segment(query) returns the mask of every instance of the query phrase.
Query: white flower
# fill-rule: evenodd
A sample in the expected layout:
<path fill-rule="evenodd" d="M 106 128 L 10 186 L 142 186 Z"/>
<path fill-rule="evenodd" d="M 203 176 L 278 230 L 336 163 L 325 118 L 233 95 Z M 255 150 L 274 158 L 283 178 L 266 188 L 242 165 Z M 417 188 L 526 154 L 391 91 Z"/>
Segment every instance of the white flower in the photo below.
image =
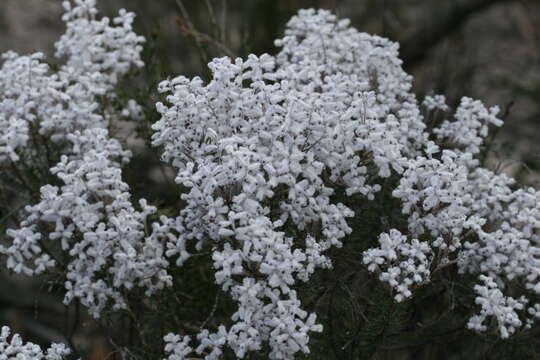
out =
<path fill-rule="evenodd" d="M 152 225 L 154 232 L 148 233 L 146 224 L 148 215 L 155 213 L 156 209 L 148 205 L 144 199 L 139 202 L 140 210 L 136 210 L 131 203 L 128 185 L 122 181 L 117 159 L 122 160 L 126 155 L 115 140 L 108 139 L 106 129 L 88 129 L 83 134 L 76 133 L 68 137 L 74 141 L 72 153 L 65 157 L 51 170 L 64 184 L 59 188 L 48 185 L 41 187 L 41 202 L 25 208 L 27 216 L 19 229 L 9 229 L 7 235 L 13 240 L 8 247 L 0 246 L 0 252 L 8 257 L 7 265 L 8 269 L 30 275 L 43 273 L 49 268 L 59 265 L 66 270 L 66 293 L 64 301 L 68 304 L 75 296 L 87 307 L 94 317 L 99 317 L 102 310 L 111 302 L 114 308 L 125 308 L 122 289 L 130 289 L 135 286 L 145 288 L 147 296 L 171 284 L 171 278 L 167 272 L 168 262 L 165 258 L 164 238 L 173 231 L 174 222 L 162 217 L 163 224 Z M 60 253 L 64 254 L 58 259 L 50 257 Z M 42 229 L 52 229 L 48 233 Z"/>
<path fill-rule="evenodd" d="M 480 152 L 480 146 L 488 134 L 488 125 L 502 126 L 503 121 L 497 117 L 499 110 L 497 106 L 488 109 L 479 101 L 467 97 L 463 97 L 455 115 L 456 121 L 452 122 L 446 120 L 439 127 L 432 130 L 437 136 L 438 140 L 448 142 L 456 147 L 472 154 L 476 154 Z"/>
<path fill-rule="evenodd" d="M 95 0 L 77 0 L 72 4 L 64 1 L 66 12 L 63 17 L 67 27 L 66 32 L 56 44 L 57 56 L 66 60 L 56 73 L 51 72 L 42 54 L 38 53 L 27 56 L 20 56 L 12 52 L 8 52 L 2 55 L 3 64 L 0 68 L 0 164 L 7 160 L 15 162 L 22 157 L 31 157 L 37 150 L 32 142 L 28 142 L 30 135 L 30 129 L 56 142 L 64 140 L 70 133 L 96 127 L 106 128 L 114 111 L 102 105 L 101 97 L 105 96 L 112 99 L 116 96 L 113 90 L 119 79 L 133 67 L 143 66 L 140 56 L 144 39 L 133 32 L 132 25 L 134 14 L 121 10 L 119 16 L 111 20 L 105 16 L 98 21 Z M 136 119 L 140 117 L 135 102 L 129 101 L 127 107 L 129 115 Z"/>
<path fill-rule="evenodd" d="M 496 321 L 496 325 L 502 339 L 507 338 L 523 325 L 519 317 L 518 312 L 523 312 L 527 299 L 524 297 L 517 299 L 503 295 L 495 281 L 488 276 L 480 275 L 479 279 L 483 282 L 483 286 L 479 284 L 474 287 L 475 292 L 479 295 L 476 298 L 475 303 L 480 305 L 481 309 L 479 314 L 473 316 L 468 322 L 467 327 L 477 331 L 487 331 L 486 318 L 493 317 Z"/>
<path fill-rule="evenodd" d="M 449 110 L 449 106 L 446 103 L 446 99 L 444 95 L 435 95 L 433 96 L 426 96 L 423 101 L 422 104 L 425 108 L 431 111 L 438 110 L 445 112 Z"/>
<path fill-rule="evenodd" d="M 363 253 L 363 263 L 367 265 L 369 271 L 379 273 L 379 279 L 389 284 L 397 292 L 394 297 L 397 302 L 401 302 L 406 298 L 412 296 L 411 287 L 415 285 L 417 286 L 429 281 L 430 275 L 430 265 L 433 258 L 433 251 L 427 243 L 414 239 L 410 241 L 396 229 L 391 229 L 389 233 L 383 233 L 379 235 L 379 248 L 373 248 L 368 250 Z"/>
<path fill-rule="evenodd" d="M 65 360 L 66 358 L 71 352 L 64 344 L 52 344 L 47 350 L 42 350 L 38 345 L 31 343 L 25 343 L 24 344 L 19 334 L 14 334 L 9 341 L 8 339 L 10 336 L 10 329 L 6 326 L 2 326 L 0 334 L 0 360 Z"/>

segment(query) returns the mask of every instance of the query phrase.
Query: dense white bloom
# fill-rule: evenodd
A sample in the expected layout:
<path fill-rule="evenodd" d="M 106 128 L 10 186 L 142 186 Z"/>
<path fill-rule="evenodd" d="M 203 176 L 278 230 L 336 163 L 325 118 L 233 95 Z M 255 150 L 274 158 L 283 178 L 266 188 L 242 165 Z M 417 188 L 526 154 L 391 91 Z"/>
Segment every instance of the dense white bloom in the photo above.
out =
<path fill-rule="evenodd" d="M 396 292 L 395 299 L 399 302 L 406 298 L 412 296 L 411 288 L 429 280 L 430 274 L 430 266 L 433 259 L 433 251 L 427 243 L 414 239 L 410 241 L 396 229 L 391 229 L 389 233 L 383 233 L 379 235 L 379 247 L 370 249 L 363 253 L 363 260 L 364 264 L 368 265 L 368 270 L 372 272 L 379 271 L 379 279 L 389 284 Z"/>
<path fill-rule="evenodd" d="M 190 338 L 189 336 L 179 337 L 181 336 L 170 333 L 163 338 L 166 344 L 164 351 L 168 354 L 167 360 L 183 360 L 187 359 L 189 354 L 194 350 L 189 346 Z"/>
<path fill-rule="evenodd" d="M 64 183 L 61 187 L 46 185 L 41 188 L 41 202 L 25 208 L 27 216 L 18 229 L 11 229 L 6 232 L 12 243 L 0 248 L 0 252 L 7 256 L 7 269 L 29 275 L 39 274 L 52 267 L 60 267 L 65 274 L 66 303 L 76 296 L 96 318 L 110 301 L 115 309 L 125 307 L 123 292 L 135 286 L 143 287 L 148 295 L 170 284 L 171 280 L 166 270 L 168 263 L 164 256 L 164 238 L 172 237 L 174 221 L 163 217 L 159 223 L 148 224 L 147 217 L 157 211 L 143 199 L 139 202 L 141 210 L 136 210 L 131 203 L 128 185 L 122 181 L 119 166 L 129 160 L 130 152 L 123 149 L 118 141 L 109 138 L 106 128 L 113 114 L 102 98 L 115 98 L 113 90 L 119 78 L 135 66 L 142 66 L 140 55 L 144 39 L 133 32 L 132 25 L 134 15 L 123 10 L 112 20 L 105 17 L 98 21 L 95 0 L 75 0 L 73 4 L 64 1 L 66 32 L 56 44 L 57 56 L 67 60 L 56 73 L 51 73 L 41 54 L 22 57 L 10 52 L 4 55 L 4 63 L 0 71 L 0 160 L 19 161 L 19 154 L 27 154 L 37 150 L 26 147 L 31 136 L 44 135 L 55 141 L 63 140 L 66 145 L 59 163 L 50 171 Z M 139 117 L 137 104 L 129 100 L 125 115 Z"/>
<path fill-rule="evenodd" d="M 36 150 L 27 147 L 30 138 L 39 143 L 35 138 L 39 134 L 47 137 L 54 141 L 64 140 L 68 134 L 94 127 L 106 127 L 112 115 L 111 109 L 103 104 L 102 97 L 114 98 L 116 94 L 112 91 L 120 76 L 128 72 L 131 68 L 143 65 L 140 56 L 144 39 L 133 32 L 132 25 L 134 15 L 123 10 L 112 20 L 106 17 L 96 20 L 95 0 L 76 0 L 72 6 L 70 2 L 64 2 L 66 12 L 63 18 L 67 28 L 66 32 L 56 44 L 57 55 L 67 61 L 59 67 L 58 71 L 53 73 L 44 62 L 44 54 L 38 53 L 28 56 L 20 56 L 11 52 L 2 55 L 3 63 L 0 69 L 0 163 L 5 160 L 18 161 L 21 153 L 29 155 Z M 131 101 L 128 106 L 132 114 L 137 105 Z"/>
<path fill-rule="evenodd" d="M 331 109 L 318 92 L 308 96 L 288 87 L 287 83 L 277 81 L 283 75 L 275 71 L 273 58 L 249 56 L 248 61 L 219 59 L 210 64 L 215 79 L 205 87 L 199 79 L 177 78 L 161 84 L 161 90 L 173 92 L 168 98 L 171 108 L 158 103 L 158 109 L 164 117 L 155 125 L 154 145 L 164 145 L 163 157 L 179 169 L 177 182 L 192 189 L 182 197 L 188 204 L 181 214 L 185 230 L 179 237 L 176 246 L 185 249 L 187 241 L 195 240 L 198 248 L 204 240 L 215 242 L 213 257 L 217 281 L 238 303 L 238 311 L 232 316 L 236 323 L 228 332 L 227 343 L 239 356 L 260 348 L 262 339 L 269 341 L 275 358 L 286 358 L 301 350 L 307 353 L 308 331 L 319 329 L 314 323 L 315 317 L 300 309 L 300 303 L 292 287 L 297 279 L 307 280 L 317 266 L 329 266 L 328 260 L 322 253 L 332 245 L 341 245 L 340 239 L 351 231 L 344 219 L 353 213 L 342 204 L 332 204 L 328 197 L 334 192 L 324 182 L 342 183 L 350 193 L 359 192 L 369 195 L 378 188 L 368 184 L 363 176 L 367 170 L 353 150 L 368 147 L 362 138 L 354 140 L 354 130 L 361 125 L 349 119 L 330 113 Z M 286 223 L 305 231 L 303 248 L 298 245 L 300 240 L 287 236 L 284 231 Z M 277 216 L 270 214 L 270 208 L 264 203 L 275 197 Z M 332 140 L 333 135 L 342 139 L 346 146 Z M 325 169 L 329 170 L 329 180 L 321 178 Z M 318 236 L 317 226 L 321 226 L 322 236 Z M 248 78 L 251 86 L 242 86 Z M 267 104 L 268 99 L 275 99 L 273 104 Z M 243 280 L 234 280 L 239 274 Z"/>
<path fill-rule="evenodd" d="M 6 326 L 2 326 L 0 334 L 0 360 L 65 360 L 70 353 L 70 351 L 64 344 L 52 344 L 47 350 L 42 350 L 39 345 L 31 343 L 24 343 L 19 334 L 14 334 L 9 341 L 10 333 L 10 329 Z"/>
<path fill-rule="evenodd" d="M 449 106 L 446 103 L 446 99 L 444 95 L 435 95 L 433 96 L 426 96 L 423 101 L 422 104 L 425 108 L 431 111 L 439 110 L 445 112 L 449 110 Z"/>
<path fill-rule="evenodd" d="M 480 152 L 480 146 L 488 134 L 488 126 L 491 124 L 497 126 L 502 126 L 503 121 L 496 117 L 500 109 L 496 106 L 488 109 L 479 101 L 467 97 L 463 97 L 460 104 L 455 113 L 455 121 L 451 121 L 445 120 L 440 126 L 432 131 L 437 135 L 438 140 L 449 144 L 472 154 L 476 154 Z"/>
<path fill-rule="evenodd" d="M 56 56 L 60 58 L 65 57 L 67 61 L 65 66 L 69 71 L 74 80 L 79 81 L 81 76 L 92 74 L 103 82 L 103 86 L 116 84 L 118 77 L 126 73 L 133 66 L 141 67 L 144 65 L 140 57 L 144 38 L 133 32 L 132 25 L 135 15 L 123 9 L 119 10 L 119 15 L 111 20 L 106 17 L 97 20 L 96 0 L 74 0 L 73 4 L 67 0 L 63 2 L 65 13 L 62 18 L 66 25 L 66 32 L 56 44 Z"/>
<path fill-rule="evenodd" d="M 191 190 L 181 198 L 188 203 L 177 220 L 184 231 L 167 244 L 170 254 L 177 255 L 179 265 L 189 257 L 185 250 L 191 240 L 197 248 L 212 246 L 216 282 L 237 301 L 238 309 L 232 316 L 233 324 L 228 330 L 223 325 L 216 334 L 204 330 L 197 335 L 200 345 L 193 350 L 209 359 L 219 358 L 224 346 L 229 346 L 240 359 L 249 351 L 260 350 L 262 341 L 269 342 L 272 359 L 292 358 L 297 351 L 308 352 L 309 331 L 318 331 L 314 314 L 305 314 L 294 288 L 296 281 L 308 281 L 316 267 L 330 267 L 331 263 L 324 252 L 333 246 L 340 246 L 350 232 L 346 219 L 354 213 L 340 203 L 332 204 L 333 189 L 340 188 L 348 195 L 359 194 L 370 201 L 385 179 L 396 173 L 401 178 L 392 195 L 401 200 L 403 214 L 408 215 L 408 235 L 394 229 L 379 237 L 380 247 L 364 251 L 364 263 L 395 290 L 397 302 L 411 296 L 415 285 L 429 283 L 432 271 L 457 263 L 462 271 L 491 274 L 493 261 L 481 247 L 499 234 L 496 229 L 486 230 L 486 222 L 505 220 L 510 206 L 531 209 L 515 200 L 521 197 L 506 188 L 512 181 L 502 176 L 491 176 L 475 159 L 490 124 L 500 126 L 496 107 L 488 110 L 478 101 L 463 97 L 453 122 L 446 120 L 435 132 L 439 144 L 430 141 L 415 96 L 410 92 L 411 78 L 402 70 L 397 45 L 387 40 L 358 32 L 327 11 L 303 10 L 289 22 L 284 38 L 275 42 L 283 50 L 275 57 L 250 55 L 247 60 L 214 59 L 209 65 L 214 77 L 207 85 L 198 78 L 179 77 L 160 83 L 160 91 L 167 93 L 167 105 L 158 102 L 157 108 L 162 117 L 154 126 L 153 145 L 163 147 L 163 159 L 179 169 L 176 181 Z M 534 250 L 521 263 L 511 260 L 513 256 L 524 257 L 512 247 L 507 255 L 513 271 L 533 280 L 537 256 Z M 450 111 L 442 96 L 426 97 L 423 104 L 429 110 Z M 487 177 L 497 186 L 487 189 L 482 180 Z M 500 213 L 487 212 L 482 204 L 493 205 Z M 528 223 L 527 213 L 522 210 L 522 222 Z M 514 275 L 508 270 L 504 275 L 510 280 Z"/>
<path fill-rule="evenodd" d="M 540 247 L 531 242 L 523 232 L 511 227 L 508 223 L 503 223 L 497 231 L 491 232 L 478 231 L 478 240 L 474 242 L 466 242 L 460 257 L 460 270 L 485 274 L 493 277 L 497 276 L 506 278 L 507 281 L 511 281 L 517 278 L 522 278 L 527 288 L 532 290 L 537 293 L 540 293 L 540 285 L 539 281 L 540 273 Z"/>
<path fill-rule="evenodd" d="M 452 252 L 460 247 L 462 235 L 466 229 L 475 229 L 484 224 L 485 220 L 471 212 L 468 207 L 468 198 L 465 191 L 468 183 L 468 169 L 465 164 L 471 159 L 470 153 L 456 153 L 445 149 L 440 155 L 440 159 L 420 157 L 409 160 L 408 166 L 401 179 L 398 187 L 393 191 L 393 195 L 402 201 L 403 213 L 409 215 L 409 230 L 415 237 L 427 233 L 437 240 L 433 245 L 447 248 Z"/>
<path fill-rule="evenodd" d="M 8 258 L 7 269 L 31 275 L 41 273 L 50 267 L 61 266 L 66 272 L 66 304 L 75 296 L 97 317 L 110 300 L 115 308 L 125 307 L 122 292 L 136 286 L 143 287 L 148 295 L 170 284 L 171 280 L 166 271 L 168 263 L 163 257 L 164 249 L 161 238 L 163 231 L 158 229 L 151 235 L 147 229 L 147 217 L 156 211 L 155 207 L 149 206 L 143 198 L 139 203 L 141 210 L 136 210 L 131 204 L 128 186 L 121 180 L 121 172 L 113 158 L 126 156 L 115 140 L 107 140 L 107 131 L 103 129 L 91 129 L 78 136 L 74 134 L 74 152 L 68 156 L 63 156 L 60 162 L 50 171 L 65 183 L 61 188 L 48 185 L 41 187 L 41 200 L 38 204 L 26 207 L 25 211 L 28 215 L 17 230 L 8 230 L 7 235 L 13 240 L 9 247 L 0 247 L 0 251 Z"/>
<path fill-rule="evenodd" d="M 387 122 L 395 122 L 398 127 L 394 129 L 394 135 L 407 154 L 416 154 L 426 140 L 425 125 L 422 121 L 415 96 L 411 91 L 412 77 L 402 69 L 402 61 L 398 55 L 399 45 L 385 38 L 362 33 L 351 27 L 348 19 L 339 19 L 328 10 L 302 9 L 288 22 L 284 38 L 276 40 L 276 45 L 283 48 L 277 56 L 278 65 L 291 69 L 289 79 L 297 88 L 318 90 L 319 86 L 323 92 L 334 92 L 344 94 L 352 94 L 368 91 L 374 91 L 374 105 L 367 107 L 376 117 L 382 119 L 387 118 Z"/>
<path fill-rule="evenodd" d="M 371 199 L 381 185 L 370 181 L 373 172 L 381 178 L 390 176 L 392 170 L 402 172 L 406 164 L 403 152 L 408 151 L 401 142 L 405 115 L 416 121 L 417 129 L 423 128 L 413 96 L 405 89 L 396 94 L 394 84 L 382 82 L 393 78 L 384 74 L 388 65 L 407 82 L 409 78 L 401 69 L 395 45 L 385 40 L 354 32 L 350 41 L 359 45 L 358 51 L 375 52 L 371 71 L 380 71 L 381 83 L 377 86 L 367 80 L 367 63 L 361 73 L 316 65 L 319 54 L 309 53 L 311 37 L 298 43 L 294 33 L 298 19 L 292 18 L 286 38 L 280 42 L 284 49 L 278 57 L 250 55 L 247 60 L 216 59 L 209 64 L 214 79 L 206 85 L 199 79 L 176 78 L 160 84 L 160 90 L 168 93 L 167 102 L 172 105 L 157 104 L 162 119 L 154 125 L 153 144 L 164 146 L 163 158 L 179 169 L 177 182 L 191 189 L 183 198 L 188 204 L 181 214 L 186 231 L 178 237 L 177 247 L 185 250 L 187 241 L 195 240 L 197 248 L 210 239 L 215 245 L 213 256 L 217 282 L 238 302 L 238 310 L 232 317 L 235 323 L 227 334 L 227 344 L 242 358 L 246 351 L 259 350 L 263 339 L 270 343 L 273 358 L 289 358 L 298 351 L 309 352 L 307 331 L 321 330 L 314 324 L 315 316 L 306 314 L 292 287 L 297 280 L 307 281 L 315 268 L 331 266 L 324 253 L 330 246 L 341 246 L 341 239 L 351 231 L 344 219 L 353 215 L 352 211 L 341 204 L 334 204 L 329 200 L 334 191 L 330 186 L 342 186 L 349 195 L 360 193 Z M 315 30 L 321 21 L 332 25 L 336 19 L 328 12 L 308 13 L 298 15 L 311 22 Z M 381 88 L 388 92 L 387 97 L 394 99 L 395 106 L 388 106 L 388 101 L 376 92 Z M 285 230 L 291 226 L 298 228 L 297 239 L 287 236 Z M 337 58 L 343 55 L 345 48 L 332 48 L 328 53 Z M 411 103 L 404 105 L 396 100 L 405 94 Z M 299 54 L 306 49 L 307 53 L 298 58 L 287 53 Z"/>
<path fill-rule="evenodd" d="M 2 55 L 3 64 L 0 70 L 0 164 L 8 159 L 12 161 L 19 161 L 18 151 L 25 148 L 30 137 L 30 128 L 43 108 L 43 100 L 47 101 L 47 94 L 51 80 L 48 76 L 48 66 L 42 63 L 43 54 L 39 53 L 28 56 L 20 56 L 13 52 L 8 52 Z"/>
<path fill-rule="evenodd" d="M 478 295 L 475 301 L 481 308 L 480 313 L 471 317 L 467 325 L 468 328 L 479 331 L 483 331 L 487 330 L 486 321 L 488 317 L 493 317 L 496 321 L 499 333 L 502 338 L 507 338 L 516 331 L 516 329 L 521 327 L 522 323 L 517 313 L 523 311 L 527 302 L 526 297 L 520 297 L 518 300 L 508 296 L 504 296 L 496 282 L 488 276 L 480 275 L 480 279 L 484 285 L 477 285 L 473 288 Z"/>
<path fill-rule="evenodd" d="M 496 223 L 505 220 L 512 223 L 516 218 L 508 211 L 508 205 L 522 193 L 522 190 L 514 191 L 509 187 L 515 185 L 515 180 L 504 174 L 496 174 L 489 170 L 478 167 L 471 170 L 469 174 L 466 192 L 470 197 L 466 204 L 469 210 L 488 221 Z"/>

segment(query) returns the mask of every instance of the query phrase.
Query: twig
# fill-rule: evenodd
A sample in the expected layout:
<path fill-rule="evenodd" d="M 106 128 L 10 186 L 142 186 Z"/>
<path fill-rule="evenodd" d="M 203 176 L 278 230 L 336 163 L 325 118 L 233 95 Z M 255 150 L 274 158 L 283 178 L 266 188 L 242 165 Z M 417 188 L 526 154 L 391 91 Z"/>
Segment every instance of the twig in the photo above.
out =
<path fill-rule="evenodd" d="M 210 1 L 211 0 L 205 0 L 205 4 L 208 11 L 211 25 L 213 29 L 214 35 L 213 33 L 214 38 L 219 39 L 221 38 L 221 33 L 220 35 L 221 30 L 217 23 L 216 17 L 215 14 L 214 9 Z"/>
<path fill-rule="evenodd" d="M 227 10 L 227 0 L 222 0 L 222 4 L 221 23 L 222 28 L 221 31 L 221 37 L 220 39 L 221 43 L 225 44 L 226 42 L 226 30 Z"/>
<path fill-rule="evenodd" d="M 214 315 L 216 311 L 220 296 L 220 292 L 219 289 L 216 295 L 212 309 L 210 313 L 206 319 L 205 319 L 201 325 L 199 330 L 202 330 Z"/>
<path fill-rule="evenodd" d="M 204 33 L 198 31 L 192 27 L 189 27 L 189 23 L 184 22 L 182 17 L 177 18 L 177 23 L 178 23 L 182 32 L 185 36 L 194 38 L 196 42 L 202 50 L 202 43 L 208 43 L 213 45 L 225 53 L 228 57 L 235 57 L 235 55 L 228 47 Z"/>
<path fill-rule="evenodd" d="M 183 0 L 176 0 L 176 3 L 179 8 L 182 15 L 183 19 L 185 19 L 187 23 L 187 27 L 189 31 L 194 32 L 195 30 L 194 26 L 188 13 L 182 1 Z M 198 38 L 195 38 L 195 42 L 198 49 L 201 60 L 204 64 L 208 64 L 208 55 L 207 55 Z"/>

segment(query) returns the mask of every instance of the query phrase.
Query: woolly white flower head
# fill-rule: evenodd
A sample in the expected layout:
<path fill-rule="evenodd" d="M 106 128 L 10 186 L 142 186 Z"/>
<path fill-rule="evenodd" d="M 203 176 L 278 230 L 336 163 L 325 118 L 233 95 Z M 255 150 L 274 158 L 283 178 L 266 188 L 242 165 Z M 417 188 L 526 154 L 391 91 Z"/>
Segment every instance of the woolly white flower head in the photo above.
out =
<path fill-rule="evenodd" d="M 379 248 L 373 248 L 368 250 L 363 253 L 363 260 L 364 264 L 368 265 L 368 270 L 372 272 L 379 272 L 379 279 L 388 283 L 396 292 L 395 299 L 398 303 L 412 296 L 411 287 L 420 285 L 425 282 L 429 281 L 430 273 L 430 266 L 433 259 L 433 251 L 427 243 L 414 239 L 410 241 L 396 229 L 391 229 L 389 233 L 383 233 L 379 235 Z"/>
<path fill-rule="evenodd" d="M 10 329 L 6 326 L 2 326 L 0 334 L 0 359 L 3 360 L 56 360 L 65 360 L 66 358 L 71 352 L 64 344 L 52 344 L 47 350 L 42 350 L 39 345 L 31 343 L 24 343 L 19 334 L 14 334 L 9 341 L 8 339 L 10 336 Z"/>
<path fill-rule="evenodd" d="M 143 287 L 150 294 L 172 283 L 166 270 L 168 263 L 163 256 L 164 250 L 159 228 L 153 235 L 147 232 L 147 216 L 157 211 L 144 200 L 140 201 L 140 212 L 131 205 L 128 185 L 121 180 L 121 171 L 113 158 L 124 158 L 126 154 L 115 140 L 108 139 L 106 129 L 90 129 L 81 134 L 73 134 L 74 145 L 72 155 L 62 157 L 61 161 L 50 171 L 65 183 L 61 188 L 48 185 L 41 187 L 41 200 L 38 204 L 26 207 L 27 216 L 18 230 L 9 229 L 7 235 L 13 240 L 9 247 L 0 246 L 0 252 L 8 257 L 8 269 L 30 275 L 41 273 L 52 266 L 60 266 L 66 270 L 66 303 L 76 296 L 97 318 L 111 299 L 116 309 L 125 306 L 121 289 L 130 289 L 135 286 Z M 62 259 L 69 259 L 65 264 Z"/>
<path fill-rule="evenodd" d="M 336 39 L 336 44 L 345 39 L 358 46 L 359 66 L 355 63 L 342 72 L 338 66 L 328 68 L 317 65 L 318 55 L 310 51 L 318 36 L 295 37 L 297 25 L 294 18 L 289 25 L 288 36 L 280 42 L 285 47 L 278 57 L 250 55 L 247 60 L 226 58 L 214 59 L 209 65 L 214 78 L 206 85 L 198 78 L 179 77 L 160 83 L 160 91 L 167 93 L 167 104 L 158 103 L 157 108 L 162 117 L 154 126 L 153 145 L 163 147 L 163 159 L 179 169 L 176 181 L 190 189 L 182 198 L 188 204 L 179 216 L 184 229 L 175 242 L 169 243 L 169 254 L 180 254 L 178 265 L 187 259 L 186 244 L 193 241 L 196 248 L 212 245 L 216 282 L 235 299 L 239 307 L 232 317 L 234 325 L 215 334 L 199 333 L 209 358 L 214 358 L 226 344 L 240 357 L 261 347 L 264 340 L 270 344 L 272 358 L 289 358 L 299 351 L 308 352 L 309 331 L 321 331 L 314 315 L 304 311 L 293 287 L 299 281 L 308 281 L 316 268 L 332 266 L 325 253 L 331 246 L 342 246 L 342 240 L 352 231 L 345 220 L 354 213 L 342 204 L 332 202 L 333 187 L 341 187 L 348 195 L 360 194 L 371 200 L 381 187 L 378 182 L 407 168 L 405 153 L 418 151 L 418 143 L 408 149 L 408 141 L 426 139 L 414 96 L 403 86 L 397 95 L 389 82 L 392 76 L 383 75 L 378 86 L 370 86 L 366 57 L 373 57 L 373 65 L 384 75 L 386 70 L 409 82 L 409 77 L 401 70 L 396 47 L 388 41 L 358 33 L 340 22 L 343 31 Z M 310 23 L 327 22 L 331 28 L 335 19 L 324 12 L 308 12 L 298 15 Z M 329 56 L 340 57 L 342 49 L 329 48 Z M 291 227 L 297 229 L 295 237 L 286 235 Z M 323 29 L 324 36 L 332 36 Z"/>
<path fill-rule="evenodd" d="M 54 141 L 65 140 L 70 133 L 96 127 L 106 128 L 112 111 L 101 103 L 100 97 L 115 97 L 113 90 L 119 78 L 134 67 L 143 66 L 140 56 L 144 39 L 133 32 L 132 25 L 134 14 L 121 10 L 119 16 L 111 20 L 105 16 L 98 21 L 95 0 L 75 0 L 73 5 L 69 2 L 63 2 L 66 12 L 63 17 L 67 27 L 66 32 L 56 44 L 57 56 L 65 58 L 66 62 L 60 66 L 58 72 L 53 73 L 45 63 L 43 54 L 39 53 L 28 56 L 20 56 L 11 52 L 2 55 L 3 63 L 0 69 L 0 163 L 6 160 L 18 161 L 21 153 L 29 155 L 36 151 L 28 140 L 37 133 Z M 128 105 L 130 109 L 135 109 L 136 105 L 131 101 Z M 34 137 L 33 142 L 39 142 Z"/>

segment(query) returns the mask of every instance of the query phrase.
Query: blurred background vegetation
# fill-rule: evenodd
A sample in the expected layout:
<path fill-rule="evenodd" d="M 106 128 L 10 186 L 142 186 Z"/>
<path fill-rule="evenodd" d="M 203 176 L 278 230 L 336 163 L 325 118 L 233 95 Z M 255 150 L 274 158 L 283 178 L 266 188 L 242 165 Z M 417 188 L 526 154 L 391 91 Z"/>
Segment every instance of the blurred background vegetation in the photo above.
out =
<path fill-rule="evenodd" d="M 125 136 L 136 156 L 125 173 L 136 197 L 145 196 L 155 203 L 172 207 L 179 206 L 178 190 L 172 183 L 151 172 L 159 162 L 159 154 L 148 149 L 149 126 L 157 117 L 153 105 L 159 99 L 155 89 L 159 80 L 178 75 L 209 77 L 206 62 L 217 56 L 243 57 L 250 53 L 276 53 L 273 40 L 280 37 L 289 18 L 302 8 L 327 8 L 351 20 L 352 26 L 362 31 L 387 37 L 400 43 L 404 68 L 414 76 L 415 92 L 421 97 L 427 94 L 446 94 L 448 104 L 455 105 L 463 95 L 477 98 L 489 105 L 499 105 L 506 122 L 488 156 L 489 166 L 511 173 L 524 185 L 537 185 L 540 166 L 540 52 L 540 0 L 193 0 L 97 0 L 103 15 L 114 16 L 121 7 L 137 13 L 136 31 L 147 39 L 144 56 L 147 67 L 126 81 L 135 81 L 137 86 L 124 88 L 126 97 L 133 97 L 146 107 L 147 123 L 134 126 L 143 140 L 135 141 L 129 136 Z M 118 353 L 111 353 L 116 345 L 110 343 L 109 331 L 84 320 L 71 321 L 79 313 L 76 304 L 66 307 L 61 304 L 53 286 L 47 289 L 41 284 L 2 276 L 0 295 L 0 324 L 9 323 L 15 331 L 21 332 L 30 340 L 40 343 L 73 339 L 79 346 L 88 348 L 91 360 L 122 358 Z M 455 337 L 460 337 L 461 350 L 475 348 L 474 342 L 482 342 L 473 358 L 491 358 L 526 351 L 516 358 L 535 358 L 538 346 L 523 351 L 518 342 L 530 342 L 525 338 L 504 346 L 492 339 L 467 338 L 471 333 L 453 331 L 464 326 L 450 318 L 437 334 L 430 334 L 433 347 L 422 344 L 402 345 L 380 343 L 381 334 L 406 333 L 402 318 L 412 321 L 406 310 L 388 303 L 369 317 L 375 320 L 355 334 L 346 333 L 347 322 L 354 318 L 345 313 L 328 314 L 326 325 L 342 326 L 343 339 L 335 339 L 343 348 L 334 350 L 336 358 L 357 358 L 366 354 L 376 354 L 382 359 L 447 358 L 445 351 Z M 0 53 L 9 50 L 25 53 L 43 51 L 53 63 L 54 42 L 63 32 L 61 0 L 0 0 Z M 340 280 L 339 266 L 334 274 L 320 275 L 337 279 L 332 290 L 338 297 L 325 298 L 330 290 L 304 295 L 315 306 L 331 306 L 331 301 L 348 302 L 347 294 L 365 291 L 367 282 L 377 297 L 377 286 L 358 276 L 348 284 Z M 215 290 L 200 302 L 207 290 L 187 287 L 182 302 L 192 302 L 201 316 L 214 307 Z M 416 307 L 429 307 L 431 294 L 420 294 Z M 466 352 L 456 350 L 454 358 L 461 358 Z M 116 323 L 117 331 L 123 331 L 124 323 Z M 360 352 L 346 352 L 355 344 Z M 429 323 L 430 319 L 417 318 L 413 321 Z M 345 304 L 337 309 L 347 309 L 352 304 Z M 51 290 L 50 295 L 43 296 L 43 290 Z M 377 302 L 384 304 L 387 299 L 380 298 Z M 440 314 L 448 318 L 453 314 Z M 419 347 L 423 351 L 410 351 Z"/>

